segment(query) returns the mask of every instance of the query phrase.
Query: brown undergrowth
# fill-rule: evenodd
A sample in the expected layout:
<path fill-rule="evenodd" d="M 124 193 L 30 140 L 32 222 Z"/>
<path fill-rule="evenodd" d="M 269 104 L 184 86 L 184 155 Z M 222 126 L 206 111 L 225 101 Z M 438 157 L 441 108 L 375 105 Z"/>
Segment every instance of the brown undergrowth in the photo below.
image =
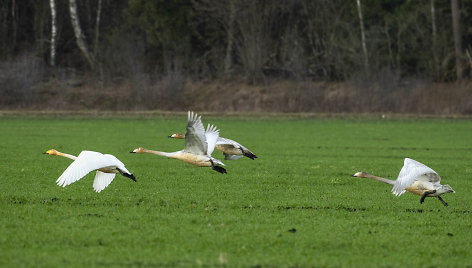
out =
<path fill-rule="evenodd" d="M 99 82 L 85 82 L 81 80 L 73 82 L 49 81 L 37 86 L 34 100 L 9 102 L 7 97 L 0 101 L 0 109 L 63 110 L 161 110 L 172 111 L 193 110 L 213 112 L 238 112 L 323 113 L 394 113 L 417 114 L 472 114 L 472 83 L 436 83 L 417 81 L 386 83 L 371 81 L 352 81 L 339 83 L 329 82 L 298 81 L 275 79 L 256 85 L 249 85 L 241 78 L 231 80 L 221 80 L 192 82 L 188 81 L 177 86 L 171 86 L 167 83 L 160 81 L 139 86 L 127 81 L 104 84 Z"/>

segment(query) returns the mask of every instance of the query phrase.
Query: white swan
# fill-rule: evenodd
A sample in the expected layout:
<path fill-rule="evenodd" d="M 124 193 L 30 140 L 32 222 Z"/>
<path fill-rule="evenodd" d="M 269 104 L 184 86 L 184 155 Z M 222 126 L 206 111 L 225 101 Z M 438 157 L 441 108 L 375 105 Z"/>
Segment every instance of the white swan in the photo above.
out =
<path fill-rule="evenodd" d="M 219 136 L 219 130 L 217 130 L 215 126 L 208 125 L 206 132 L 201 121 L 201 117 L 189 111 L 185 137 L 185 146 L 184 150 L 173 152 L 167 152 L 155 151 L 142 148 L 141 147 L 134 150 L 130 153 L 149 153 L 176 159 L 201 167 L 210 167 L 214 170 L 221 173 L 227 173 L 223 167 L 224 165 L 221 161 L 212 157 L 211 155 L 215 147 L 216 142 Z"/>
<path fill-rule="evenodd" d="M 233 140 L 221 137 L 218 137 L 215 147 L 215 149 L 221 151 L 225 156 L 224 160 L 236 160 L 243 156 L 245 156 L 253 160 L 258 157 L 248 149 L 242 145 L 237 142 Z M 167 137 L 178 139 L 185 139 L 185 135 L 180 133 L 175 133 Z"/>
<path fill-rule="evenodd" d="M 92 151 L 82 151 L 77 157 L 73 155 L 62 153 L 54 149 L 50 149 L 43 154 L 55 155 L 62 156 L 74 160 L 63 173 L 56 182 L 60 186 L 64 187 L 82 178 L 90 172 L 94 170 L 97 170 L 95 178 L 93 183 L 93 187 L 96 192 L 100 192 L 112 182 L 117 172 L 124 176 L 136 181 L 135 177 L 126 169 L 123 163 L 114 156 L 109 154 L 104 154 Z"/>
<path fill-rule="evenodd" d="M 371 178 L 388 184 L 393 185 L 392 192 L 394 195 L 398 196 L 402 195 L 406 190 L 414 194 L 421 196 L 420 203 L 423 203 L 426 197 L 437 197 L 445 206 L 449 205 L 439 196 L 446 193 L 456 193 L 449 185 L 440 185 L 440 177 L 434 170 L 419 162 L 409 158 L 405 158 L 404 165 L 395 181 L 372 175 L 362 171 L 354 174 L 351 176 L 362 178 Z"/>

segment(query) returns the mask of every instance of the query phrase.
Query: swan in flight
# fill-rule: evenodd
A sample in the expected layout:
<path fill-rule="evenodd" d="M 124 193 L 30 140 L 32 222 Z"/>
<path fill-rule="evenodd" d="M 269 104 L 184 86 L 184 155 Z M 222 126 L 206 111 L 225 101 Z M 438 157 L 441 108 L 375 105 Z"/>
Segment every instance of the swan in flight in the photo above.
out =
<path fill-rule="evenodd" d="M 212 157 L 211 155 L 215 147 L 216 142 L 219 136 L 219 130 L 217 130 L 215 126 L 208 125 L 206 132 L 201 121 L 201 117 L 189 111 L 185 137 L 185 148 L 182 150 L 174 152 L 167 152 L 155 151 L 142 148 L 141 147 L 134 150 L 130 153 L 148 153 L 178 159 L 196 166 L 205 167 L 210 167 L 214 170 L 221 173 L 227 173 L 223 167 L 224 165 L 221 161 Z"/>
<path fill-rule="evenodd" d="M 226 160 L 236 160 L 243 156 L 245 156 L 253 160 L 258 157 L 244 146 L 233 140 L 221 137 L 218 137 L 215 147 L 215 149 L 221 151 L 224 155 Z M 185 139 L 185 135 L 180 133 L 176 133 L 169 136 L 169 138 L 180 139 Z"/>
<path fill-rule="evenodd" d="M 56 182 L 60 186 L 64 187 L 82 178 L 90 172 L 96 170 L 97 170 L 95 178 L 93 183 L 93 187 L 96 192 L 100 192 L 112 182 L 117 172 L 118 173 L 129 178 L 136 182 L 135 177 L 126 169 L 124 164 L 114 156 L 109 154 L 104 154 L 92 151 L 82 151 L 77 157 L 73 155 L 63 153 L 51 148 L 44 153 L 45 154 L 62 156 L 74 160 L 63 173 Z"/>
<path fill-rule="evenodd" d="M 449 205 L 439 196 L 446 193 L 456 193 L 449 185 L 440 185 L 440 177 L 434 170 L 419 162 L 409 158 L 405 158 L 403 166 L 398 176 L 397 180 L 391 180 L 369 174 L 361 171 L 354 174 L 351 176 L 362 178 L 371 178 L 388 184 L 393 185 L 392 192 L 394 195 L 398 196 L 402 195 L 406 190 L 414 194 L 421 196 L 420 203 L 423 203 L 426 197 L 437 197 L 442 202 L 445 207 Z"/>

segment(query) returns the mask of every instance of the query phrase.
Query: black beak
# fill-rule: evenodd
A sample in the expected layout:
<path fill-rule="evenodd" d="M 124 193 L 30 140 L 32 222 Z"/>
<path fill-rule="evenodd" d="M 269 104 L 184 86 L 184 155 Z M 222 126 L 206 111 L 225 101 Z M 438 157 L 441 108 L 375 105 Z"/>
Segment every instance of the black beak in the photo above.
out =
<path fill-rule="evenodd" d="M 352 174 L 349 176 L 356 177 L 354 175 L 356 174 Z"/>
<path fill-rule="evenodd" d="M 133 151 L 129 152 L 132 153 L 136 153 Z"/>
<path fill-rule="evenodd" d="M 172 138 L 172 136 L 168 136 L 168 138 Z"/>
<path fill-rule="evenodd" d="M 48 154 L 45 152 L 41 153 L 44 154 Z"/>

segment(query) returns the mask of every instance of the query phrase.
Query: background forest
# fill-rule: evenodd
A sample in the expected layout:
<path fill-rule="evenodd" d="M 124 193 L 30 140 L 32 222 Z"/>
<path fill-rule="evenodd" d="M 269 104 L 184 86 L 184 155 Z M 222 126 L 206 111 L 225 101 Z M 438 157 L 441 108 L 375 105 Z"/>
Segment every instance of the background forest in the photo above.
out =
<path fill-rule="evenodd" d="M 439 0 L 417 1 L 381 0 L 273 0 L 269 1 L 231 0 L 40 0 L 0 0 L 0 109 L 25 109 L 176 110 L 196 109 L 202 111 L 309 112 L 387 112 L 441 114 L 472 114 L 471 58 L 472 48 L 472 0 Z"/>

